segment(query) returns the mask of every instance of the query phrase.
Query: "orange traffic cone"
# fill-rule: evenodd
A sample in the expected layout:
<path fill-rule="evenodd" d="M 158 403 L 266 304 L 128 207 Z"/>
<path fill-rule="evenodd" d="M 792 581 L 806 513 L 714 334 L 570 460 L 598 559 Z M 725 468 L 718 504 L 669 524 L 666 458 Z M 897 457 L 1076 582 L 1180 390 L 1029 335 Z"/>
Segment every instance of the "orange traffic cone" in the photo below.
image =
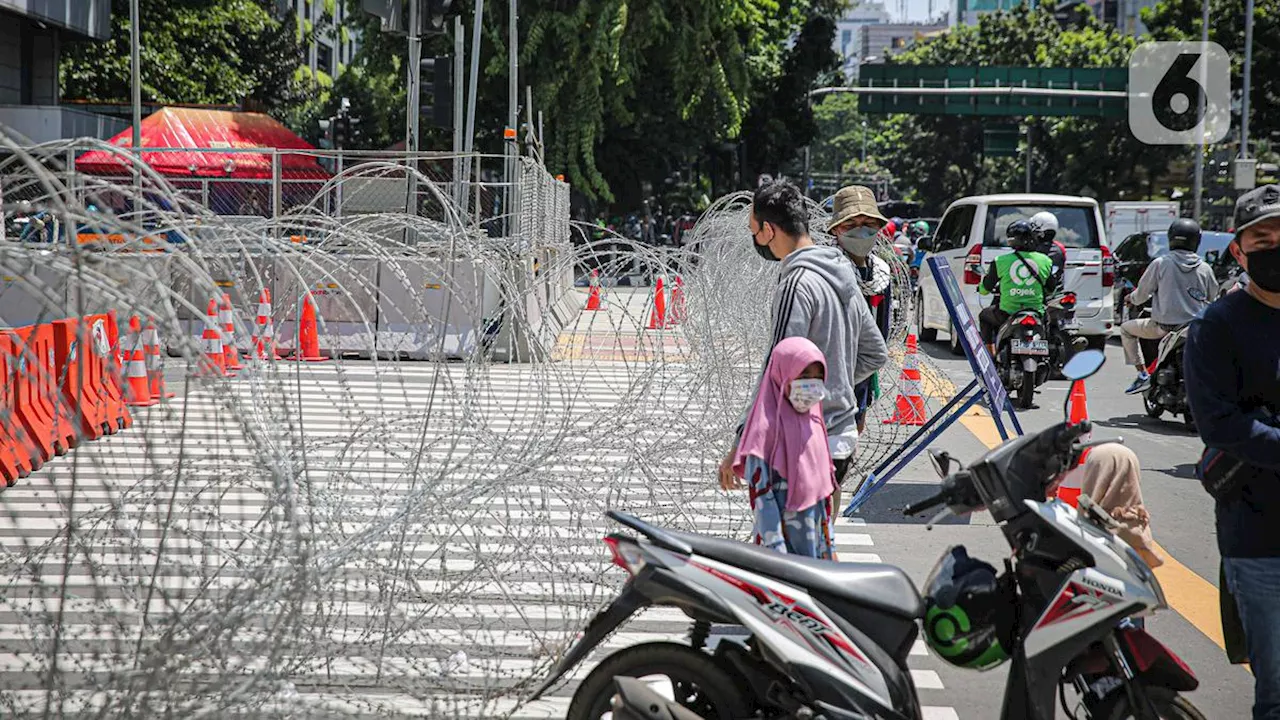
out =
<path fill-rule="evenodd" d="M 300 361 L 315 362 L 328 360 L 329 358 L 320 354 L 318 338 L 318 326 L 315 303 L 311 293 L 307 292 L 302 296 L 301 303 L 302 307 L 298 333 L 298 347 L 295 353 L 295 358 Z"/>
<path fill-rule="evenodd" d="M 593 269 L 590 278 L 590 287 L 588 300 L 584 309 L 588 311 L 598 311 L 602 310 L 600 286 L 599 285 L 599 273 L 598 269 Z"/>
<path fill-rule="evenodd" d="M 126 404 L 135 407 L 154 405 L 159 401 L 151 397 L 147 370 L 147 365 L 141 321 L 137 315 L 132 315 L 129 324 L 129 332 L 124 341 L 126 356 Z"/>
<path fill-rule="evenodd" d="M 144 332 L 144 348 L 147 360 L 147 370 L 150 386 L 150 396 L 157 401 L 176 396 L 171 392 L 166 392 L 163 371 L 163 363 L 158 332 L 155 325 L 154 318 L 149 317 Z"/>
<path fill-rule="evenodd" d="M 273 360 L 278 359 L 274 337 L 273 312 L 270 291 L 264 287 L 260 294 L 253 335 L 251 341 L 253 352 L 258 359 Z"/>
<path fill-rule="evenodd" d="M 1076 508 L 1082 489 L 1082 483 L 1084 472 L 1083 465 L 1089 451 L 1086 449 L 1082 454 L 1077 465 L 1066 473 L 1057 490 L 1057 499 Z M 1074 425 L 1088 420 L 1087 395 L 1084 382 L 1074 382 L 1069 395 L 1068 414 L 1068 423 Z M 1088 442 L 1089 434 L 1081 437 L 1081 442 Z"/>
<path fill-rule="evenodd" d="M 916 336 L 908 333 L 906 344 L 906 351 L 900 376 L 900 386 L 896 401 L 895 414 L 883 423 L 913 426 L 924 425 L 927 421 L 927 411 L 921 392 L 921 379 L 918 363 L 918 350 Z"/>
<path fill-rule="evenodd" d="M 682 277 L 677 274 L 674 280 L 674 286 L 671 293 L 672 310 L 670 320 L 672 324 L 677 324 L 685 321 L 687 317 Z"/>
<path fill-rule="evenodd" d="M 664 286 L 664 282 L 662 277 L 658 277 L 655 285 L 654 306 L 646 329 L 665 329 L 667 325 L 666 314 L 666 308 Z"/>
<path fill-rule="evenodd" d="M 222 333 L 218 325 L 218 311 L 216 299 L 211 298 L 207 306 L 205 324 L 202 336 L 205 358 L 205 364 L 204 373 L 215 376 L 232 376 L 225 368 L 225 359 L 222 341 Z"/>
<path fill-rule="evenodd" d="M 230 371 L 244 368 L 239 361 L 239 354 L 234 336 L 234 313 L 229 294 L 224 293 L 222 296 L 219 317 L 223 332 L 222 338 L 224 357 L 224 367 Z"/>

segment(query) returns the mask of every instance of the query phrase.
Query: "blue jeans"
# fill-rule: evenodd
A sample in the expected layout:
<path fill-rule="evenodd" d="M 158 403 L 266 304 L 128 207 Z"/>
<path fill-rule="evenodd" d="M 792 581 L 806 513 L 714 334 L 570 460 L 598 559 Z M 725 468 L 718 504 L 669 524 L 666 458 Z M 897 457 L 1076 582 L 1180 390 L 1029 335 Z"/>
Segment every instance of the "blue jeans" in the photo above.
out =
<path fill-rule="evenodd" d="M 1280 594 L 1280 557 L 1270 558 L 1224 558 L 1225 573 L 1229 588 L 1235 598 L 1245 635 L 1250 664 L 1255 676 L 1255 699 L 1253 707 L 1253 720 L 1280 720 L 1280 604 L 1275 603 Z"/>

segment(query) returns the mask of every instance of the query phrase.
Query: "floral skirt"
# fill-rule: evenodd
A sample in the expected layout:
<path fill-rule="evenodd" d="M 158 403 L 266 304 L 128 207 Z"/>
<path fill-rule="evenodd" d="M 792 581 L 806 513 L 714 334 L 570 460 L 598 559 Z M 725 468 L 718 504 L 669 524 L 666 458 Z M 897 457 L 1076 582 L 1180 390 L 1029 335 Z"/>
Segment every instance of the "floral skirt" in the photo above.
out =
<path fill-rule="evenodd" d="M 807 508 L 797 511 L 786 511 L 787 493 L 787 482 L 762 460 L 754 456 L 748 456 L 744 474 L 749 480 L 750 496 L 754 519 L 753 539 L 755 543 L 779 552 L 824 559 L 833 559 L 833 546 L 831 532 L 831 500 L 830 496 Z"/>

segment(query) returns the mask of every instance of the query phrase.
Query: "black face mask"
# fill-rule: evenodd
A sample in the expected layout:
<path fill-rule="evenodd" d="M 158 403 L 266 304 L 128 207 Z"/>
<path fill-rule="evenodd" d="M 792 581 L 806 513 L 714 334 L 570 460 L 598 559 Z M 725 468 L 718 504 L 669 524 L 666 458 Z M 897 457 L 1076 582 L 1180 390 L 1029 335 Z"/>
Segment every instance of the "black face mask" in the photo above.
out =
<path fill-rule="evenodd" d="M 1245 255 L 1248 266 L 1248 274 L 1250 281 L 1263 290 L 1275 293 L 1280 291 L 1280 247 L 1252 251 Z"/>
<path fill-rule="evenodd" d="M 751 242 L 758 255 L 764 260 L 772 262 L 776 262 L 780 260 L 772 251 L 768 244 L 761 245 L 755 241 L 755 236 L 752 236 Z"/>

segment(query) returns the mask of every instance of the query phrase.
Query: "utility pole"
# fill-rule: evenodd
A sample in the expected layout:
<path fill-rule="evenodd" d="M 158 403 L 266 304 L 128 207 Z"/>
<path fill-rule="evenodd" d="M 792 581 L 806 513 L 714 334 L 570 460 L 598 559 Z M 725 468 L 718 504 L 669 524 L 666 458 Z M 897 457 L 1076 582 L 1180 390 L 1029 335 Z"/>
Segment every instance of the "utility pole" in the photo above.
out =
<path fill-rule="evenodd" d="M 408 33 L 409 53 L 407 88 L 406 136 L 405 149 L 411 155 L 417 151 L 420 125 L 419 110 L 420 97 L 419 78 L 421 55 L 421 5 L 424 0 L 410 0 Z"/>
<path fill-rule="evenodd" d="M 1243 69 L 1241 143 L 1240 158 L 1250 158 L 1248 147 L 1249 139 L 1251 74 L 1255 1 L 1251 0 L 1246 0 L 1245 11 L 1245 53 Z"/>
<path fill-rule="evenodd" d="M 475 0 L 474 7 L 468 95 L 467 103 L 466 126 L 464 138 L 464 177 L 471 177 L 472 154 L 474 146 L 476 105 L 482 23 L 484 0 Z M 475 210 L 477 224 L 482 216 L 478 200 Z M 479 198 L 479 183 L 476 191 Z M 478 167 L 475 175 L 480 176 Z"/>
<path fill-rule="evenodd" d="M 465 183 L 465 176 L 462 161 L 464 125 L 465 121 L 464 108 L 466 74 L 465 69 L 465 39 L 462 19 L 460 15 L 454 17 L 453 27 L 454 41 L 454 96 L 453 119 L 453 141 L 452 148 L 455 155 L 453 163 L 455 198 L 460 215 L 466 216 L 467 211 L 467 195 Z"/>
<path fill-rule="evenodd" d="M 1027 139 L 1025 163 L 1025 188 L 1024 192 L 1030 194 L 1032 191 L 1032 162 L 1033 138 L 1034 126 L 1028 124 L 1026 134 Z"/>
<path fill-rule="evenodd" d="M 1207 98 L 1202 90 L 1206 87 L 1207 59 L 1202 56 L 1199 62 L 1201 70 L 1200 75 L 1199 112 L 1201 120 L 1200 127 L 1200 139 L 1196 146 L 1197 150 L 1195 158 L 1193 189 L 1193 219 L 1200 223 L 1202 210 L 1203 178 L 1205 145 L 1204 124 Z M 1202 11 L 1202 23 L 1201 42 L 1207 47 L 1210 10 L 1210 0 L 1203 0 Z"/>
<path fill-rule="evenodd" d="M 867 159 L 867 130 L 868 126 L 866 121 L 864 120 L 861 125 L 862 129 L 862 133 L 861 163 L 865 166 Z"/>
<path fill-rule="evenodd" d="M 132 128 L 132 143 L 135 153 L 139 152 L 141 144 L 141 97 L 140 74 L 140 39 L 139 16 L 139 0 L 130 0 L 130 16 L 131 76 Z"/>
<path fill-rule="evenodd" d="M 517 201 L 515 189 L 517 178 L 518 137 L 512 133 L 517 133 L 518 123 L 518 27 L 517 0 L 508 0 L 508 29 L 509 103 L 505 150 L 507 167 L 506 198 L 504 202 L 504 214 L 507 219 L 506 234 L 509 238 L 518 227 L 515 204 Z"/>

